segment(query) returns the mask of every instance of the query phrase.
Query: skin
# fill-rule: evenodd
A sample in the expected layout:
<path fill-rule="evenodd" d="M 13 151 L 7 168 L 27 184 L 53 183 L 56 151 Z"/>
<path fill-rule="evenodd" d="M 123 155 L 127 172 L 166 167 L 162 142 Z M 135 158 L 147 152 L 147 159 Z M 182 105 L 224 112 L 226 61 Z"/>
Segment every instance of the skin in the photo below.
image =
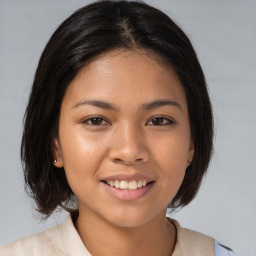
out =
<path fill-rule="evenodd" d="M 78 199 L 79 216 L 75 225 L 82 240 L 89 251 L 94 255 L 171 255 L 174 249 L 176 236 L 176 231 L 172 223 L 166 220 L 166 208 L 177 192 L 183 180 L 188 163 L 193 158 L 194 148 L 191 138 L 187 105 L 185 93 L 177 74 L 171 66 L 167 64 L 156 54 L 140 50 L 116 50 L 95 58 L 82 69 L 69 86 L 62 102 L 59 125 L 59 136 L 54 142 L 54 156 L 58 161 L 55 166 L 64 168 L 70 187 Z M 120 174 L 133 174 L 137 173 L 146 175 L 154 181 L 152 188 L 143 196 L 135 200 L 125 201 L 116 198 L 105 190 L 105 185 L 101 182 L 106 176 Z M 114 105 L 115 109 L 109 109 L 104 106 L 95 106 L 83 103 L 90 100 L 99 100 Z M 144 110 L 143 105 L 160 100 L 168 100 L 176 104 L 156 105 Z M 93 121 L 91 117 L 101 117 Z"/>

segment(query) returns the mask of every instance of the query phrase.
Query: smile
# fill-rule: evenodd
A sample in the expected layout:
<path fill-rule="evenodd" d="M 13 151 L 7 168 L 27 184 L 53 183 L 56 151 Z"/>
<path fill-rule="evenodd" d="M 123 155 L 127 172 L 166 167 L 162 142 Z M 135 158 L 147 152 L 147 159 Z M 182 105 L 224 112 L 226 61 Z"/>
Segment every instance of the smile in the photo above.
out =
<path fill-rule="evenodd" d="M 114 179 L 116 180 L 102 180 L 101 183 L 104 187 L 106 192 L 115 198 L 119 200 L 126 201 L 133 201 L 143 197 L 147 194 L 149 193 L 155 183 L 155 181 L 140 180 L 129 180 L 131 181 L 123 180 L 118 180 Z"/>
<path fill-rule="evenodd" d="M 150 182 L 149 182 L 146 180 L 137 180 L 139 181 L 134 180 L 130 181 L 122 180 L 111 180 L 109 181 L 105 181 L 109 186 L 124 190 L 135 190 L 139 188 L 147 186 Z"/>

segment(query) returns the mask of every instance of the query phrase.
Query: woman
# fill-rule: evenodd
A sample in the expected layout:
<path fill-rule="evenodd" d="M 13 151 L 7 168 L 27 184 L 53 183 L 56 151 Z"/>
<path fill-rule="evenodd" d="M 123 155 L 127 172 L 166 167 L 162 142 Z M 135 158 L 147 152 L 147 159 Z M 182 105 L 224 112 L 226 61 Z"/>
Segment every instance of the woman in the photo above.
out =
<path fill-rule="evenodd" d="M 199 233 L 181 228 L 175 220 L 166 219 L 166 209 L 172 210 L 187 205 L 196 195 L 209 163 L 212 151 L 213 124 L 211 107 L 203 72 L 190 41 L 180 28 L 168 17 L 160 11 L 143 3 L 120 1 L 100 1 L 80 9 L 63 22 L 50 39 L 40 59 L 26 113 L 21 152 L 24 168 L 25 180 L 31 195 L 37 203 L 38 210 L 46 217 L 50 216 L 57 207 L 62 207 L 71 213 L 63 224 L 39 234 L 23 239 L 1 248 L 1 255 L 172 255 L 176 256 L 197 255 L 232 255 L 231 250 L 219 244 L 214 239 Z"/>

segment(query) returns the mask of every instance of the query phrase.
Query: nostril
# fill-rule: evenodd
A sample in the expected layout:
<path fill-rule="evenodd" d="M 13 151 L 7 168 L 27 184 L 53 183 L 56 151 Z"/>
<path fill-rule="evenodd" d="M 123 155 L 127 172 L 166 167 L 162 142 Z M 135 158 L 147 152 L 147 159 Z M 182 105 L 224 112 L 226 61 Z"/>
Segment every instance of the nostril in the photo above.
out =
<path fill-rule="evenodd" d="M 131 159 L 126 159 L 116 158 L 112 160 L 115 162 L 113 163 L 122 164 L 133 164 L 143 162 L 143 158 Z"/>
<path fill-rule="evenodd" d="M 139 158 L 134 161 L 139 162 L 143 161 L 143 158 Z"/>
<path fill-rule="evenodd" d="M 114 161 L 116 163 L 120 163 L 125 162 L 123 160 L 119 158 L 115 158 Z"/>

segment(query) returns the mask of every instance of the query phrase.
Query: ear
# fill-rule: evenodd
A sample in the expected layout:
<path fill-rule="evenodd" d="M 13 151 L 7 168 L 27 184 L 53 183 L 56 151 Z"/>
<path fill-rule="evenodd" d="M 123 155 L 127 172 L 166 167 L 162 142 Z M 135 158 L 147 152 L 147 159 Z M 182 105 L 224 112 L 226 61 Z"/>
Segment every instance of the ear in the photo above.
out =
<path fill-rule="evenodd" d="M 58 168 L 62 168 L 63 166 L 63 162 L 61 150 L 60 144 L 58 140 L 58 139 L 55 138 L 53 141 L 52 146 L 53 162 L 54 166 Z"/>
<path fill-rule="evenodd" d="M 192 140 L 191 141 L 189 147 L 188 154 L 187 167 L 190 165 L 193 159 L 194 153 L 194 144 Z"/>

